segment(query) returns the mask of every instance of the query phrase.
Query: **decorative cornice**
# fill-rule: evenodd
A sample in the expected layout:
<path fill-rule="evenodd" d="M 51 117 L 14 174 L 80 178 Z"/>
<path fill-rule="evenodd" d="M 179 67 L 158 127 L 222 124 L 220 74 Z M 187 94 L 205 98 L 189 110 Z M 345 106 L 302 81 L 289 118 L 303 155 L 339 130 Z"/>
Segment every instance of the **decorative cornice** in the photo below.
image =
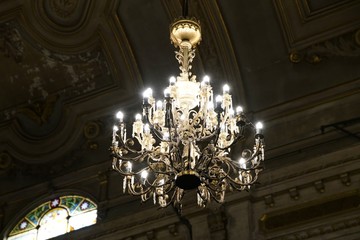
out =
<path fill-rule="evenodd" d="M 298 63 L 304 61 L 315 64 L 321 62 L 323 59 L 331 57 L 360 57 L 360 30 L 357 30 L 322 42 L 314 44 L 307 48 L 302 50 L 290 52 L 289 57 L 290 61 L 294 63 Z"/>
<path fill-rule="evenodd" d="M 295 52 L 326 41 L 335 37 L 358 30 L 360 25 L 360 20 L 359 15 L 360 5 L 358 1 L 333 1 L 330 3 L 323 2 L 315 4 L 318 5 L 314 8 L 313 4 L 309 4 L 310 1 L 304 0 L 289 1 L 285 0 L 272 0 L 279 19 L 280 26 L 282 29 L 286 44 L 290 53 Z M 295 55 L 292 60 L 298 59 Z"/>
<path fill-rule="evenodd" d="M 318 220 L 326 217 L 349 213 L 357 210 L 360 205 L 360 196 L 358 191 L 350 191 L 335 195 L 334 196 L 311 201 L 307 201 L 304 203 L 300 203 L 290 207 L 284 208 L 267 213 L 264 214 L 260 219 L 260 223 L 261 229 L 265 232 L 271 233 L 280 232 L 285 229 L 290 229 L 294 227 L 308 223 L 310 220 L 315 222 Z"/>
<path fill-rule="evenodd" d="M 353 156 L 341 159 L 340 159 L 336 161 L 331 161 L 321 164 L 317 165 L 312 165 L 308 167 L 302 168 L 298 167 L 297 170 L 287 172 L 287 174 L 282 174 L 277 177 L 272 176 L 271 180 L 267 181 L 267 180 L 262 181 L 260 186 L 259 184 L 259 188 L 262 188 L 268 185 L 270 185 L 278 183 L 297 178 L 298 177 L 306 175 L 323 170 L 329 168 L 338 166 L 343 165 L 347 163 L 355 162 L 355 164 L 358 160 L 359 162 L 360 156 Z M 360 169 L 352 169 L 355 171 L 359 171 Z M 296 171 L 300 169 L 302 170 L 300 171 Z"/>
<path fill-rule="evenodd" d="M 319 226 L 315 227 L 311 227 L 303 230 L 301 231 L 297 231 L 289 234 L 285 234 L 281 236 L 272 238 L 269 238 L 269 240 L 298 240 L 309 239 L 315 237 L 319 238 L 318 237 L 335 232 L 359 226 L 360 224 L 360 217 L 354 217 L 356 218 L 351 218 L 331 223 L 323 224 Z"/>

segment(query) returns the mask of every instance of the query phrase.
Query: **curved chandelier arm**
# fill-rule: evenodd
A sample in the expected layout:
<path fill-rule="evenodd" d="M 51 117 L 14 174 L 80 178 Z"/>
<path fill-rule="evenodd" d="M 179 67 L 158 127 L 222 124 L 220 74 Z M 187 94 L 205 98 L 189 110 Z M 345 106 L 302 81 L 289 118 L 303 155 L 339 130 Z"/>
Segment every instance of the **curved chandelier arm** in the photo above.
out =
<path fill-rule="evenodd" d="M 263 170 L 261 169 L 255 169 L 255 174 L 251 181 L 247 183 L 241 183 L 234 180 L 231 177 L 227 178 L 230 182 L 230 185 L 235 189 L 239 191 L 241 191 L 252 185 L 256 183 L 258 179 L 258 174 Z M 239 186 L 241 187 L 238 187 Z"/>
<path fill-rule="evenodd" d="M 210 201 L 210 197 L 218 203 L 223 203 L 225 194 L 225 188 L 220 189 L 222 190 L 215 189 L 209 184 L 208 183 L 204 183 L 204 185 L 208 188 L 205 190 L 207 193 L 204 198 L 202 198 L 204 202 L 208 202 Z M 201 197 L 201 194 L 200 195 Z"/>
<path fill-rule="evenodd" d="M 134 147 L 134 140 L 133 138 L 129 138 L 125 140 L 125 143 L 123 140 L 123 136 L 117 134 L 117 131 L 116 134 L 116 140 L 120 141 L 119 142 L 119 145 L 126 150 L 132 153 L 141 154 L 144 152 L 141 149 L 140 151 L 132 148 L 133 145 Z M 121 155 L 116 150 L 114 151 L 113 152 L 119 156 Z M 116 145 L 115 148 L 118 148 Z M 138 138 L 137 141 L 139 141 Z"/>
<path fill-rule="evenodd" d="M 237 136 L 236 136 L 234 140 L 230 142 L 230 144 L 224 147 L 215 146 L 217 147 L 215 148 L 218 148 L 220 150 L 226 150 L 233 147 L 233 146 L 241 140 L 245 138 L 243 135 L 239 135 Z"/>

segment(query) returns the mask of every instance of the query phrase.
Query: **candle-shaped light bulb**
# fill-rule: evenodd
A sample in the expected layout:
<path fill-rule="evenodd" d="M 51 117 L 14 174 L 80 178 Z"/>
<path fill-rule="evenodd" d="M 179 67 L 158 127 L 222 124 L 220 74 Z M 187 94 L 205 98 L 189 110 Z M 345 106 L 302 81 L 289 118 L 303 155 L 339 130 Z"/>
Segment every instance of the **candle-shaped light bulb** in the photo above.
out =
<path fill-rule="evenodd" d="M 146 98 L 148 98 L 152 97 L 153 92 L 151 88 L 147 88 L 143 93 L 143 97 Z"/>
<path fill-rule="evenodd" d="M 145 124 L 144 127 L 144 132 L 145 134 L 149 134 L 150 132 L 150 128 L 149 124 Z"/>
<path fill-rule="evenodd" d="M 217 95 L 215 99 L 216 103 L 221 103 L 223 98 L 222 97 L 221 95 Z"/>
<path fill-rule="evenodd" d="M 164 179 L 160 179 L 159 181 L 159 185 L 164 185 L 165 180 Z"/>
<path fill-rule="evenodd" d="M 243 112 L 243 108 L 241 106 L 237 106 L 236 109 L 236 114 L 238 115 L 242 113 Z"/>
<path fill-rule="evenodd" d="M 113 128 L 113 134 L 112 138 L 113 136 L 112 141 L 113 145 L 117 144 L 116 137 L 118 129 L 119 130 L 118 126 L 114 125 Z"/>
<path fill-rule="evenodd" d="M 141 121 L 142 117 L 141 114 L 137 113 L 135 116 L 135 120 L 137 121 Z"/>
<path fill-rule="evenodd" d="M 230 89 L 229 85 L 225 84 L 223 87 L 223 94 L 225 94 L 229 93 Z"/>
<path fill-rule="evenodd" d="M 164 96 L 167 98 L 170 97 L 170 89 L 169 88 L 165 88 L 164 92 Z"/>
<path fill-rule="evenodd" d="M 169 136 L 169 132 L 164 132 L 163 134 L 163 138 L 165 141 L 169 140 L 170 134 Z"/>
<path fill-rule="evenodd" d="M 141 172 L 141 177 L 143 180 L 147 179 L 148 175 L 148 171 L 144 170 Z"/>
<path fill-rule="evenodd" d="M 127 162 L 127 167 L 126 167 L 128 172 L 131 172 L 132 170 L 132 163 L 131 162 Z"/>
<path fill-rule="evenodd" d="M 217 95 L 215 99 L 216 103 L 216 108 L 218 108 L 216 109 L 221 108 L 221 106 L 223 99 L 221 95 Z"/>
<path fill-rule="evenodd" d="M 156 104 L 157 110 L 162 110 L 163 106 L 163 102 L 160 100 L 159 101 L 158 100 Z"/>
<path fill-rule="evenodd" d="M 124 114 L 120 111 L 118 111 L 116 115 L 116 118 L 118 118 L 120 122 L 123 122 Z"/>
<path fill-rule="evenodd" d="M 153 97 L 152 96 L 152 90 L 151 88 L 147 88 L 143 93 L 143 103 L 144 105 L 148 105 L 149 103 L 149 98 Z"/>
<path fill-rule="evenodd" d="M 210 81 L 210 77 L 206 75 L 203 77 L 203 79 L 201 83 L 202 86 L 209 85 Z"/>
<path fill-rule="evenodd" d="M 172 75 L 169 79 L 169 82 L 171 86 L 175 85 L 176 81 L 176 78 L 173 76 Z"/>
<path fill-rule="evenodd" d="M 239 160 L 240 167 L 244 169 L 246 169 L 246 159 L 241 157 Z"/>
<path fill-rule="evenodd" d="M 256 134 L 262 134 L 263 124 L 261 122 L 257 122 L 255 126 L 256 130 Z"/>

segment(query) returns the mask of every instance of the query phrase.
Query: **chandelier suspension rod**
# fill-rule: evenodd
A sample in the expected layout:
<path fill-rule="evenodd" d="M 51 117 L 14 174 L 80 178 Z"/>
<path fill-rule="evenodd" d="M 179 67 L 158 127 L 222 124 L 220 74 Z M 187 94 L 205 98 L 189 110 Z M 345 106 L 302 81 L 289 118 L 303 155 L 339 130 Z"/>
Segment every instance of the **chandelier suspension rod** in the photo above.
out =
<path fill-rule="evenodd" d="M 183 16 L 185 19 L 188 15 L 188 0 L 183 0 L 183 6 L 182 13 L 183 11 Z"/>

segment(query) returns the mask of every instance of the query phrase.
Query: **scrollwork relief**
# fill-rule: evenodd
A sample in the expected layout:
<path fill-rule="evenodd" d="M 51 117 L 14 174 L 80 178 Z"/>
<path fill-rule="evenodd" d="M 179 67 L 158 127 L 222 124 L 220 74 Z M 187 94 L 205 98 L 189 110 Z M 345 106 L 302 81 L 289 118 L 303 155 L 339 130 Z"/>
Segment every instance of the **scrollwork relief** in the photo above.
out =
<path fill-rule="evenodd" d="M 24 52 L 24 46 L 23 42 L 22 37 L 18 29 L 10 22 L 6 23 L 4 23 L 0 24 L 0 49 L 4 54 L 6 57 L 10 57 L 14 59 L 16 63 L 18 63 L 22 60 Z"/>
<path fill-rule="evenodd" d="M 38 125 L 42 125 L 48 122 L 53 112 L 55 104 L 58 98 L 56 95 L 50 95 L 43 101 L 38 101 L 25 107 L 19 108 L 17 111 L 18 114 L 23 114 Z"/>
<path fill-rule="evenodd" d="M 305 229 L 305 230 L 292 233 L 281 236 L 280 237 L 270 238 L 270 240 L 287 240 L 292 239 L 296 240 L 305 239 L 314 239 L 314 237 L 318 237 L 345 229 L 355 227 L 360 225 L 360 219 L 358 216 L 357 218 L 349 219 L 337 222 L 332 224 L 326 224 L 316 227 Z"/>
<path fill-rule="evenodd" d="M 327 40 L 313 45 L 303 50 L 291 52 L 289 56 L 290 61 L 294 63 L 298 63 L 304 61 L 315 64 L 321 62 L 323 59 L 331 57 L 360 57 L 360 30 L 345 34 L 332 39 Z"/>
<path fill-rule="evenodd" d="M 77 0 L 50 0 L 49 3 L 51 9 L 54 13 L 60 17 L 64 18 L 70 15 L 74 12 L 79 1 Z"/>

